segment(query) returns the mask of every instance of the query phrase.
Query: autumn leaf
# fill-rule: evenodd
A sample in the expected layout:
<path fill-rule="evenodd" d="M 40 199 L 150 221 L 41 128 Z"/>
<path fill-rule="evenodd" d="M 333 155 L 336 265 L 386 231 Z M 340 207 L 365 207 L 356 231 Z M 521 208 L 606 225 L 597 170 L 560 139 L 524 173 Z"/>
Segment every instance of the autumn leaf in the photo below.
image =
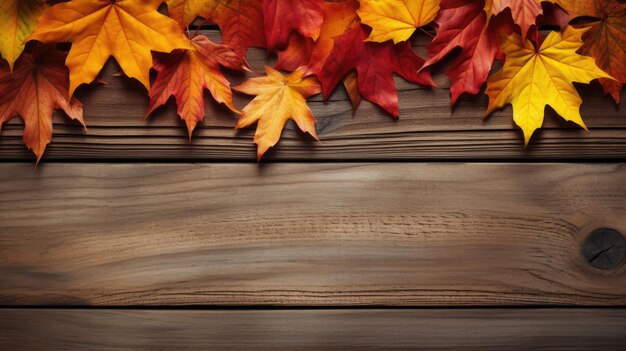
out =
<path fill-rule="evenodd" d="M 486 93 L 489 97 L 489 104 L 486 115 L 508 103 L 513 105 L 513 120 L 523 131 L 527 145 L 534 131 L 542 126 L 545 106 L 549 105 L 564 119 L 575 123 L 587 129 L 580 115 L 579 110 L 582 100 L 571 82 L 588 83 L 594 79 L 610 76 L 597 67 L 592 57 L 578 55 L 576 51 L 583 45 L 581 37 L 588 29 L 577 29 L 568 26 L 561 32 L 551 32 L 537 50 L 529 40 L 524 40 L 517 33 L 507 37 L 503 44 L 503 51 L 506 57 L 503 68 L 489 78 Z"/>
<path fill-rule="evenodd" d="M 357 80 L 358 90 L 363 98 L 380 106 L 395 117 L 399 114 L 397 95 L 393 78 L 394 72 L 411 82 L 427 85 L 435 85 L 428 71 L 417 72 L 425 61 L 414 53 L 408 41 L 395 45 L 389 41 L 384 43 L 368 42 L 363 41 L 368 37 L 368 33 L 364 30 L 363 26 L 357 26 L 344 34 L 336 38 L 332 50 L 318 76 L 322 86 L 322 92 L 325 98 L 329 97 L 337 84 L 351 71 L 355 69 L 357 73 Z"/>
<path fill-rule="evenodd" d="M 4 65 L 0 71 L 0 127 L 13 117 L 20 116 L 24 122 L 23 140 L 27 147 L 33 151 L 39 161 L 52 137 L 52 118 L 54 109 L 62 109 L 72 119 L 78 120 L 83 126 L 83 108 L 80 102 L 74 98 L 68 99 L 68 69 L 64 66 L 65 55 L 54 48 L 36 45 L 32 53 L 23 53 L 15 63 L 13 74 Z"/>
<path fill-rule="evenodd" d="M 622 88 L 626 81 L 626 4 L 621 3 L 617 0 L 597 0 L 584 2 L 596 4 L 594 6 L 579 4 L 580 1 L 574 3 L 572 7 L 565 8 L 576 16 L 583 16 L 594 17 L 598 19 L 582 26 L 590 29 L 582 37 L 584 44 L 579 51 L 582 54 L 594 57 L 597 65 L 617 80 L 599 79 L 605 93 L 610 94 L 617 103 L 619 103 Z"/>
<path fill-rule="evenodd" d="M 287 47 L 283 50 L 277 51 L 278 59 L 274 67 L 279 70 L 292 71 L 301 66 L 306 66 L 312 63 L 312 54 L 314 49 L 315 43 L 311 38 L 307 38 L 293 31 L 289 39 Z"/>
<path fill-rule="evenodd" d="M 240 70 L 243 66 L 243 58 L 226 46 L 213 43 L 206 36 L 197 35 L 190 41 L 194 49 L 189 50 L 177 50 L 170 54 L 160 54 L 156 56 L 154 67 L 158 74 L 150 91 L 150 101 L 147 113 L 149 115 L 158 107 L 165 104 L 171 96 L 175 97 L 179 115 L 186 123 L 190 138 L 197 123 L 204 119 L 205 109 L 204 90 L 208 89 L 217 103 L 222 103 L 235 112 L 239 111 L 233 106 L 231 86 L 220 70 L 220 65 L 235 70 Z"/>
<path fill-rule="evenodd" d="M 157 12 L 160 0 L 147 0 L 143 1 L 129 0 L 73 0 L 55 5 L 46 10 L 39 19 L 36 30 L 29 38 L 46 43 L 71 42 L 72 46 L 66 61 L 70 71 L 70 84 L 69 91 L 70 97 L 79 85 L 93 81 L 109 57 L 113 56 L 127 76 L 138 79 L 149 90 L 149 71 L 152 64 L 151 51 L 170 52 L 178 48 L 190 48 L 188 42 L 175 21 Z"/>
<path fill-rule="evenodd" d="M 372 28 L 367 40 L 377 42 L 384 42 L 388 40 L 393 40 L 394 44 L 408 40 L 415 30 L 433 21 L 439 9 L 439 0 L 360 0 L 360 7 L 357 11 L 362 23 Z"/>
<path fill-rule="evenodd" d="M 315 40 L 318 38 L 323 21 L 324 9 L 324 0 L 263 0 L 262 9 L 263 7 L 264 24 L 266 32 L 267 46 L 270 51 L 284 47 L 288 44 L 290 34 L 294 31 L 305 37 Z"/>
<path fill-rule="evenodd" d="M 318 39 L 314 41 L 310 38 L 306 38 L 293 31 L 287 48 L 278 52 L 278 60 L 275 66 L 276 69 L 292 71 L 301 66 L 307 66 L 307 74 L 313 74 L 319 77 L 322 68 L 334 46 L 335 38 L 343 34 L 347 31 L 361 24 L 355 12 L 360 4 L 355 0 L 347 0 L 339 2 L 324 2 L 324 21 L 322 25 Z M 358 92 L 356 74 L 352 72 L 344 78 L 344 85 L 347 91 L 355 111 L 360 102 L 361 98 Z"/>
<path fill-rule="evenodd" d="M 355 113 L 362 99 L 360 94 L 358 90 L 358 84 L 357 75 L 355 71 L 350 71 L 344 78 L 343 83 L 344 81 L 344 86 L 349 97 L 352 105 L 353 113 Z"/>
<path fill-rule="evenodd" d="M 164 0 L 167 5 L 169 17 L 177 21 L 182 28 L 184 29 L 196 19 L 200 17 L 208 19 L 214 8 L 217 1 L 207 0 Z"/>
<path fill-rule="evenodd" d="M 24 49 L 25 40 L 34 30 L 37 19 L 47 7 L 46 3 L 39 0 L 2 0 L 0 3 L 0 53 L 3 58 L 7 60 L 10 68 L 12 71 L 14 63 Z"/>
<path fill-rule="evenodd" d="M 356 12 L 359 5 L 357 0 L 349 0 L 340 2 L 324 2 L 324 19 L 318 39 L 314 41 L 310 38 L 303 37 L 294 31 L 290 37 L 289 44 L 285 50 L 278 51 L 278 61 L 276 65 L 276 69 L 294 70 L 301 66 L 308 66 L 308 73 L 319 75 L 321 69 L 329 55 L 334 45 L 335 38 L 343 34 L 350 29 L 360 24 Z"/>
<path fill-rule="evenodd" d="M 278 142 L 284 127 L 288 120 L 294 120 L 301 130 L 310 134 L 317 140 L 318 139 L 315 129 L 315 118 L 305 102 L 308 98 L 319 93 L 321 89 L 318 82 L 313 76 L 306 76 L 306 69 L 302 67 L 287 75 L 283 74 L 267 65 L 265 69 L 267 76 L 249 79 L 234 89 L 243 93 L 256 96 L 243 110 L 236 128 L 243 128 L 257 122 L 257 127 L 254 140 L 258 147 L 257 155 L 259 160 L 267 150 Z"/>
<path fill-rule="evenodd" d="M 451 83 L 450 89 L 452 106 L 461 94 L 466 93 L 475 94 L 479 93 L 491 70 L 494 61 L 499 52 L 502 34 L 512 33 L 510 22 L 501 17 L 493 17 L 489 20 L 480 1 L 468 0 L 442 0 L 441 9 L 436 20 L 438 27 L 436 35 L 427 48 L 429 55 L 421 70 L 423 70 L 439 62 L 459 48 L 461 49 L 456 58 L 451 64 L 447 73 Z"/>
<path fill-rule="evenodd" d="M 558 0 L 554 1 L 567 12 L 571 18 L 586 16 L 592 16 L 597 13 L 596 8 L 596 0 Z"/>
<path fill-rule="evenodd" d="M 171 17 L 173 18 L 184 28 L 192 22 L 199 16 L 218 25 L 222 33 L 223 43 L 230 47 L 242 56 L 245 56 L 246 50 L 250 47 L 266 47 L 264 24 L 264 20 L 262 10 L 262 0 L 165 0 L 168 5 L 168 11 Z"/>

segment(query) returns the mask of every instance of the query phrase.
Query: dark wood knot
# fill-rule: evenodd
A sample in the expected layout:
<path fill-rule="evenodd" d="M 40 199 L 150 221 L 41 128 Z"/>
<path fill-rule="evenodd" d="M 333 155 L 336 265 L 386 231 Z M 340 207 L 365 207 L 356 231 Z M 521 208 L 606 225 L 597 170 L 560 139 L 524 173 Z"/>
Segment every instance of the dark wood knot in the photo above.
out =
<path fill-rule="evenodd" d="M 623 235 L 615 230 L 607 228 L 600 228 L 593 231 L 586 239 L 583 245 L 582 254 L 587 262 L 592 266 L 599 269 L 612 269 L 618 267 L 623 263 L 626 256 L 626 240 Z"/>

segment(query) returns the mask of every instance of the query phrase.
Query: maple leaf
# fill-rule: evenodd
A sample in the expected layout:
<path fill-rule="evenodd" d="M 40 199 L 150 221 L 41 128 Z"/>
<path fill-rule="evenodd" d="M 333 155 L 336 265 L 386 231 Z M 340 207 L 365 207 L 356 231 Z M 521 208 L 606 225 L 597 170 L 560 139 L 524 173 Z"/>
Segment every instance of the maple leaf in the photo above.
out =
<path fill-rule="evenodd" d="M 71 118 L 77 120 L 84 125 L 82 104 L 75 98 L 68 99 L 68 70 L 63 63 L 66 55 L 49 46 L 36 45 L 31 54 L 25 52 L 17 59 L 12 75 L 7 67 L 0 68 L 0 126 L 15 116 L 20 116 L 24 122 L 23 140 L 27 147 L 33 151 L 39 161 L 52 137 L 52 118 L 54 109 L 62 109 Z"/>
<path fill-rule="evenodd" d="M 244 128 L 256 122 L 257 126 L 254 141 L 258 147 L 257 154 L 259 159 L 271 147 L 277 143 L 287 120 L 294 120 L 301 130 L 308 133 L 318 140 L 315 128 L 315 117 L 306 104 L 308 98 L 320 92 L 320 86 L 317 80 L 312 76 L 306 76 L 306 68 L 302 67 L 287 75 L 283 74 L 267 65 L 265 71 L 267 75 L 263 77 L 251 78 L 233 89 L 243 93 L 257 96 L 243 109 L 236 128 Z"/>
<path fill-rule="evenodd" d="M 12 71 L 14 63 L 24 49 L 24 41 L 34 30 L 37 19 L 47 7 L 46 3 L 38 0 L 2 0 L 0 3 L 0 53 L 3 58 L 7 60 L 10 68 Z"/>
<path fill-rule="evenodd" d="M 287 47 L 283 50 L 277 51 L 278 59 L 274 67 L 279 70 L 292 71 L 301 66 L 306 66 L 312 63 L 312 52 L 314 51 L 315 43 L 312 39 L 304 37 L 294 32 L 290 36 Z"/>
<path fill-rule="evenodd" d="M 330 54 L 334 46 L 335 38 L 343 34 L 347 31 L 355 27 L 360 25 L 359 19 L 355 13 L 360 4 L 355 0 L 348 0 L 339 2 L 324 2 L 324 21 L 322 25 L 318 39 L 314 42 L 312 39 L 303 37 L 297 33 L 292 33 L 289 43 L 286 49 L 278 52 L 278 60 L 275 67 L 280 70 L 285 70 L 292 71 L 301 66 L 307 66 L 307 74 L 313 74 L 319 77 L 323 66 Z M 352 103 L 353 111 L 356 111 L 361 99 L 358 88 L 356 73 L 350 72 L 344 79 L 344 85 Z"/>
<path fill-rule="evenodd" d="M 264 0 L 262 5 L 264 20 L 264 24 L 266 32 L 267 46 L 270 51 L 284 47 L 288 44 L 290 34 L 295 31 L 303 36 L 316 40 L 319 35 L 323 21 L 324 9 L 324 0 Z"/>
<path fill-rule="evenodd" d="M 531 41 L 522 39 L 518 34 L 513 34 L 505 39 L 502 49 L 506 57 L 502 68 L 488 79 L 486 93 L 489 97 L 489 104 L 485 116 L 508 103 L 513 105 L 513 119 L 523 131 L 526 146 L 536 128 L 540 128 L 543 122 L 545 106 L 549 105 L 564 119 L 576 123 L 586 129 L 579 111 L 582 100 L 571 82 L 588 83 L 594 79 L 610 76 L 597 67 L 593 58 L 575 53 L 583 45 L 581 37 L 588 29 L 578 29 L 568 26 L 561 32 L 551 32 L 545 39 L 539 49 L 535 48 Z"/>
<path fill-rule="evenodd" d="M 593 16 L 596 12 L 596 0 L 557 0 L 554 2 L 566 11 L 568 15 L 572 18 L 586 16 Z"/>
<path fill-rule="evenodd" d="M 338 83 L 351 70 L 356 69 L 358 90 L 363 98 L 380 106 L 395 117 L 399 114 L 397 94 L 392 74 L 397 73 L 405 79 L 415 83 L 434 86 L 430 73 L 426 71 L 418 72 L 425 61 L 414 53 L 408 40 L 396 45 L 389 41 L 384 43 L 364 42 L 368 35 L 361 24 L 335 39 L 333 48 L 318 76 L 322 86 L 322 92 L 325 98 L 328 98 Z"/>
<path fill-rule="evenodd" d="M 168 5 L 168 11 L 171 17 L 173 18 L 184 28 L 198 17 L 201 17 L 218 25 L 222 33 L 222 37 L 224 44 L 230 47 L 242 56 L 245 56 L 246 50 L 250 47 L 266 47 L 264 24 L 264 20 L 261 5 L 263 0 L 165 0 Z"/>
<path fill-rule="evenodd" d="M 151 51 L 170 52 L 178 48 L 190 48 L 188 42 L 175 21 L 157 12 L 160 0 L 73 0 L 55 5 L 47 9 L 39 19 L 36 29 L 29 38 L 46 43 L 71 42 L 72 44 L 66 63 L 70 70 L 70 97 L 80 84 L 92 82 L 95 78 L 109 57 L 113 56 L 127 76 L 138 79 L 149 90 L 149 71 L 152 64 Z"/>
<path fill-rule="evenodd" d="M 543 12 L 541 5 L 542 0 L 485 0 L 485 10 L 489 18 L 494 15 L 497 15 L 509 7 L 512 16 L 513 22 L 519 26 L 521 30 L 522 37 L 526 38 L 528 32 L 531 26 L 536 25 L 536 20 L 539 15 L 544 13 Z"/>
<path fill-rule="evenodd" d="M 489 19 L 492 16 L 498 15 L 508 8 L 510 9 L 513 22 L 519 26 L 521 31 L 522 37 L 526 38 L 528 32 L 533 25 L 537 26 L 537 16 L 544 14 L 541 2 L 547 2 L 556 4 L 563 6 L 564 2 L 573 1 L 571 0 L 485 0 L 485 10 Z"/>
<path fill-rule="evenodd" d="M 240 70 L 243 66 L 243 58 L 228 47 L 211 42 L 206 36 L 199 35 L 190 40 L 193 50 L 177 50 L 170 54 L 160 54 L 156 56 L 154 67 L 158 74 L 150 90 L 150 100 L 147 115 L 151 114 L 156 108 L 166 103 L 171 96 L 175 97 L 179 115 L 186 123 L 190 139 L 195 126 L 204 118 L 205 111 L 204 90 L 208 89 L 216 101 L 225 105 L 234 112 L 238 112 L 233 104 L 230 84 L 220 70 L 220 65 L 235 70 Z"/>
<path fill-rule="evenodd" d="M 439 9 L 439 0 L 360 0 L 361 7 L 357 11 L 362 23 L 372 28 L 367 40 L 378 42 L 384 42 L 388 40 L 393 40 L 394 44 L 408 40 L 415 30 L 433 21 Z"/>
<path fill-rule="evenodd" d="M 576 2 L 565 9 L 575 16 L 583 16 L 594 17 L 598 19 L 588 24 L 582 25 L 590 29 L 582 37 L 584 43 L 579 52 L 584 55 L 589 55 L 595 58 L 597 65 L 616 79 L 599 79 L 605 93 L 610 94 L 617 103 L 619 103 L 622 88 L 626 81 L 626 5 L 616 0 L 596 0 L 594 1 Z"/>
<path fill-rule="evenodd" d="M 501 17 L 493 17 L 489 20 L 483 9 L 483 5 L 480 1 L 468 0 L 443 0 L 437 19 L 438 29 L 435 37 L 427 48 L 429 55 L 421 70 L 423 70 L 440 61 L 445 57 L 451 54 L 456 48 L 461 48 L 461 52 L 451 64 L 447 73 L 451 83 L 450 89 L 452 106 L 456 103 L 459 96 L 464 93 L 477 94 L 488 77 L 494 61 L 499 52 L 502 33 L 512 33 L 510 22 Z"/>
<path fill-rule="evenodd" d="M 317 40 L 313 41 L 311 38 L 307 38 L 294 32 L 290 37 L 289 43 L 285 50 L 278 51 L 278 61 L 276 65 L 276 69 L 294 70 L 300 66 L 308 66 L 308 73 L 319 75 L 321 69 L 329 55 L 334 45 L 335 38 L 343 34 L 350 29 L 360 24 L 356 13 L 359 3 L 355 0 L 348 0 L 340 2 L 328 2 L 324 3 L 324 20 Z"/>

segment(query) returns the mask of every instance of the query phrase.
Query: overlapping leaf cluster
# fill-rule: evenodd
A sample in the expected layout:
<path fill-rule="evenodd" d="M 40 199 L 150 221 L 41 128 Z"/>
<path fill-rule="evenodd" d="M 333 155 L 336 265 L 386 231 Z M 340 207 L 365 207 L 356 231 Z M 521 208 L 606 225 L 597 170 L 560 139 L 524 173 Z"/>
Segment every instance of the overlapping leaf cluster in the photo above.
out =
<path fill-rule="evenodd" d="M 255 139 L 260 157 L 279 140 L 283 127 L 290 120 L 317 139 L 314 116 L 305 101 L 320 92 L 327 99 L 341 82 L 356 109 L 362 98 L 378 105 L 392 116 L 399 116 L 398 100 L 393 78 L 396 74 L 413 83 L 435 87 L 430 71 L 446 61 L 452 105 L 463 94 L 479 94 L 485 84 L 489 102 L 487 114 L 508 104 L 513 105 L 513 118 L 523 131 L 527 144 L 535 130 L 542 126 L 545 107 L 549 105 L 563 118 L 585 127 L 579 109 L 582 102 L 572 82 L 587 83 L 598 78 L 606 93 L 618 103 L 626 76 L 626 5 L 617 0 L 290 0 L 79 0 L 60 1 L 28 0 L 3 0 L 0 4 L 0 53 L 3 59 L 0 75 L 0 125 L 18 115 L 25 121 L 24 142 L 40 159 L 52 136 L 52 111 L 60 108 L 70 117 L 83 123 L 82 105 L 73 96 L 79 85 L 93 83 L 108 58 L 113 57 L 127 76 L 136 79 L 146 87 L 149 95 L 148 114 L 174 97 L 179 115 L 186 123 L 190 138 L 195 127 L 205 116 L 204 90 L 209 91 L 215 103 L 223 104 L 239 117 L 238 129 L 257 123 Z M 275 67 L 265 67 L 265 74 L 232 88 L 221 68 L 250 71 L 244 57 L 250 47 L 264 48 L 278 57 Z M 222 32 L 222 44 L 215 43 L 188 27 L 194 22 L 215 23 Z M 432 37 L 424 59 L 416 54 L 411 43 L 417 36 Z M 234 105 L 232 89 L 255 96 L 241 111 Z M 57 43 L 70 43 L 69 52 L 58 50 Z M 150 81 L 151 68 L 157 73 L 154 81 Z"/>

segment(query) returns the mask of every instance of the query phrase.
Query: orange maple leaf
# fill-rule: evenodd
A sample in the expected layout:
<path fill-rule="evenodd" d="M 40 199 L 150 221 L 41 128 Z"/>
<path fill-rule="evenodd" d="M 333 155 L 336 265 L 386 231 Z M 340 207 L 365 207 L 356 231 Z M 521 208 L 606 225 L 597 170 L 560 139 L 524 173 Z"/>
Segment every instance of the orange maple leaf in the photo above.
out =
<path fill-rule="evenodd" d="M 74 0 L 55 5 L 46 10 L 39 19 L 36 30 L 29 38 L 46 43 L 71 42 L 72 46 L 66 61 L 70 71 L 70 97 L 81 83 L 92 83 L 109 57 L 113 56 L 127 76 L 140 81 L 148 89 L 150 85 L 149 72 L 152 62 L 151 51 L 170 52 L 178 48 L 190 48 L 188 42 L 175 21 L 157 12 L 160 1 L 156 0 Z"/>
<path fill-rule="evenodd" d="M 571 1 L 565 4 L 566 9 L 573 17 L 582 16 L 593 17 L 593 21 L 582 26 L 589 29 L 582 37 L 584 43 L 579 52 L 584 55 L 590 55 L 594 58 L 598 66 L 617 80 L 602 78 L 600 82 L 604 89 L 605 93 L 610 94 L 617 103 L 619 103 L 623 85 L 626 84 L 626 4 L 621 3 L 617 0 Z"/>
<path fill-rule="evenodd" d="M 66 55 L 49 46 L 36 45 L 32 53 L 23 53 L 16 61 L 12 75 L 6 64 L 0 70 L 0 127 L 7 121 L 18 115 L 23 119 L 25 126 L 23 136 L 24 143 L 33 151 L 39 161 L 52 137 L 52 118 L 54 109 L 62 109 L 71 118 L 77 120 L 84 125 L 82 104 L 75 98 L 68 99 L 68 70 L 63 63 Z"/>
<path fill-rule="evenodd" d="M 171 17 L 173 18 L 184 28 L 199 16 L 218 25 L 222 33 L 222 38 L 224 43 L 243 56 L 249 47 L 265 47 L 266 43 L 264 25 L 264 20 L 261 6 L 263 0 L 165 0 L 168 6 L 168 11 Z"/>
<path fill-rule="evenodd" d="M 175 96 L 179 115 L 186 122 L 190 138 L 197 123 L 203 119 L 205 112 L 204 89 L 208 89 L 216 101 L 224 104 L 235 113 L 239 111 L 233 106 L 232 93 L 229 81 L 224 77 L 219 67 L 221 65 L 230 69 L 239 70 L 243 67 L 243 58 L 226 46 L 213 43 L 205 36 L 199 35 L 190 40 L 193 50 L 177 50 L 171 54 L 160 54 L 156 56 L 154 69 L 159 73 L 150 90 L 150 101 L 147 114 L 151 113 L 158 107 L 166 103 L 171 96 Z"/>
<path fill-rule="evenodd" d="M 561 5 L 562 2 L 572 0 L 485 0 L 485 12 L 487 13 L 488 19 L 492 16 L 497 15 L 507 9 L 510 9 L 513 22 L 520 27 L 522 38 L 526 38 L 527 33 L 533 25 L 537 26 L 537 17 L 543 14 L 542 2 L 546 2 L 555 3 Z"/>
<path fill-rule="evenodd" d="M 243 110 L 236 128 L 243 128 L 257 122 L 257 128 L 254 139 L 258 147 L 257 155 L 259 160 L 268 149 L 276 144 L 280 138 L 283 129 L 288 120 L 294 120 L 301 130 L 310 134 L 318 141 L 315 129 L 315 117 L 306 104 L 308 98 L 321 92 L 320 84 L 313 76 L 306 76 L 306 67 L 301 67 L 286 76 L 273 68 L 266 66 L 265 69 L 267 76 L 254 78 L 248 80 L 242 84 L 232 88 L 243 93 L 256 96 Z"/>

